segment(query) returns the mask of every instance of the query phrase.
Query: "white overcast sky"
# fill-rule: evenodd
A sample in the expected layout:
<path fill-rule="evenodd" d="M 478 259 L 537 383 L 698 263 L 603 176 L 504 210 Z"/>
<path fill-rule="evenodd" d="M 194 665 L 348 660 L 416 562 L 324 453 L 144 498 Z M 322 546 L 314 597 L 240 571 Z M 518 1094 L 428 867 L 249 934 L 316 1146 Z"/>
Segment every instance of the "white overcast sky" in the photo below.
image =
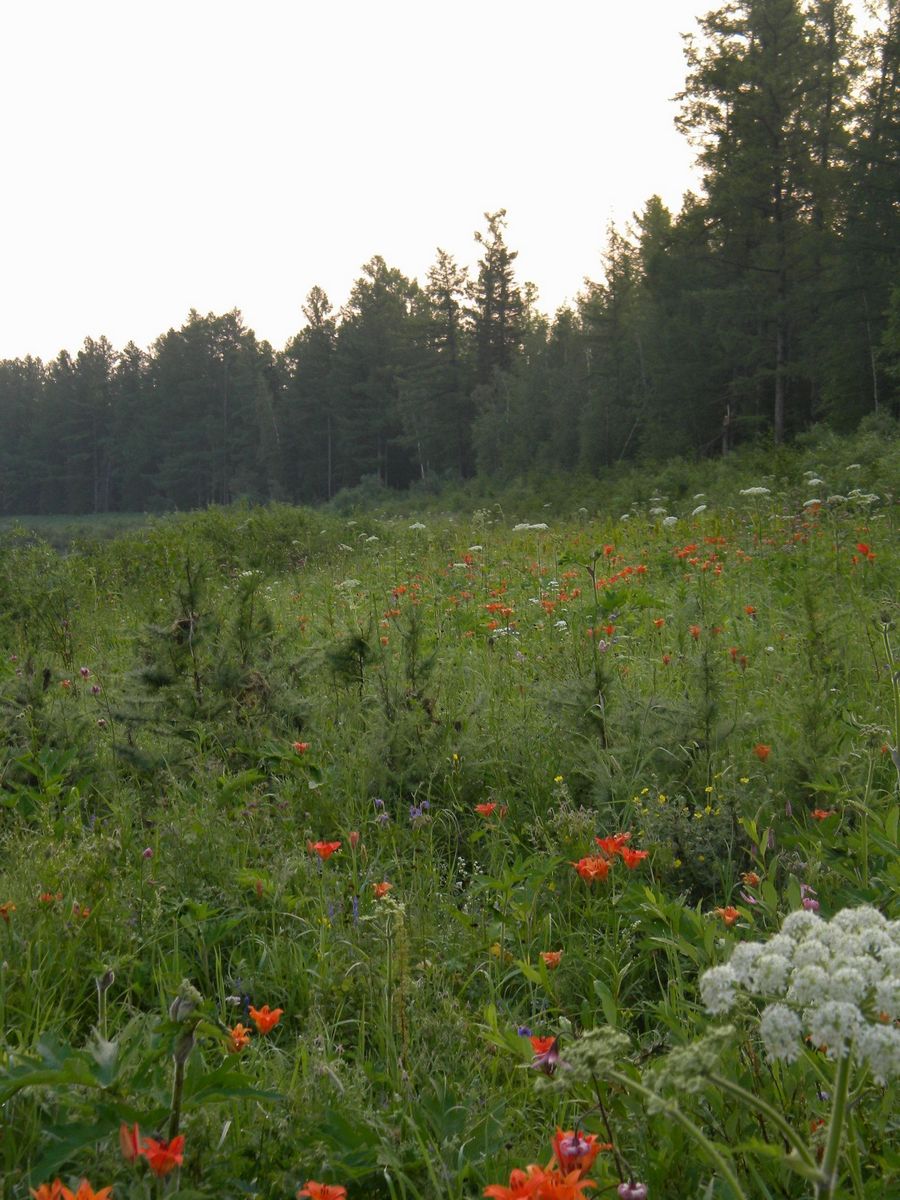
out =
<path fill-rule="evenodd" d="M 715 4 L 692 0 L 219 0 L 81 0 L 0 2 L 0 102 L 4 172 L 0 203 L 0 358 L 36 354 L 46 359 L 104 333 L 119 349 L 130 339 L 144 346 L 195 309 L 222 312 L 237 307 L 257 334 L 279 348 L 302 326 L 301 306 L 311 285 L 323 285 L 336 308 L 345 302 L 363 263 L 375 254 L 422 281 L 439 245 L 470 266 L 478 259 L 472 236 L 487 210 L 508 209 L 508 244 L 519 251 L 518 277 L 538 284 L 540 307 L 550 313 L 580 290 L 585 276 L 598 277 L 607 223 L 624 223 L 655 192 L 676 210 L 686 189 L 697 188 L 692 149 L 673 127 L 674 97 L 685 81 L 681 35 Z"/>

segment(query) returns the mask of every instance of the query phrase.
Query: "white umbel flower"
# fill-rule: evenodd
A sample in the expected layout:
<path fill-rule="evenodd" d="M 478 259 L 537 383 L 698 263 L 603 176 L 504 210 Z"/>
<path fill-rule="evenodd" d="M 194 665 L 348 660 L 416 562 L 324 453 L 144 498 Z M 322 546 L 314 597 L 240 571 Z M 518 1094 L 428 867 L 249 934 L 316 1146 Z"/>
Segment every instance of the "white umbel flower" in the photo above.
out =
<path fill-rule="evenodd" d="M 900 1017 L 900 978 L 890 977 L 877 984 L 874 989 L 874 1006 L 880 1018 L 883 1013 L 892 1022 Z"/>
<path fill-rule="evenodd" d="M 766 952 L 757 959 L 755 966 L 755 990 L 765 994 L 783 994 L 785 989 L 791 966 L 789 959 L 780 954 Z"/>
<path fill-rule="evenodd" d="M 900 1028 L 893 1023 L 900 1020 L 900 922 L 889 922 L 873 907 L 842 910 L 828 921 L 805 909 L 787 916 L 780 932 L 765 942 L 743 942 L 734 949 L 730 961 L 701 976 L 700 993 L 709 1012 L 720 1014 L 736 1006 L 741 989 L 765 1001 L 779 999 L 763 1008 L 760 1028 L 769 1058 L 793 1062 L 804 1048 L 804 1035 L 833 1059 L 853 1055 L 858 1062 L 867 1062 L 875 1079 L 883 1083 L 900 1076 Z"/>
<path fill-rule="evenodd" d="M 802 1027 L 798 1017 L 788 1006 L 778 1003 L 769 1006 L 763 1011 L 760 1022 L 760 1032 L 769 1058 L 778 1061 L 794 1062 L 799 1056 L 802 1049 Z"/>
<path fill-rule="evenodd" d="M 868 1025 L 858 1034 L 856 1046 L 858 1054 L 869 1067 L 876 1083 L 883 1086 L 900 1075 L 900 1029 L 893 1025 L 879 1025 Z"/>
<path fill-rule="evenodd" d="M 811 934 L 820 930 L 826 923 L 815 912 L 799 909 L 786 917 L 783 923 L 781 932 L 798 942 L 802 941 Z"/>
<path fill-rule="evenodd" d="M 828 975 L 821 965 L 809 964 L 802 966 L 794 971 L 787 994 L 787 1000 L 802 1006 L 810 1006 L 827 995 Z"/>
<path fill-rule="evenodd" d="M 864 1019 L 860 1010 L 855 1004 L 839 1001 L 827 1001 L 806 1010 L 804 1014 L 804 1023 L 815 1046 L 824 1047 L 829 1058 L 842 1057 L 849 1051 L 849 1046 L 864 1026 Z"/>
<path fill-rule="evenodd" d="M 736 1000 L 735 990 L 739 979 L 730 965 L 723 965 L 711 969 L 705 972 L 700 981 L 700 990 L 702 1001 L 708 1012 L 718 1016 L 731 1010 Z"/>

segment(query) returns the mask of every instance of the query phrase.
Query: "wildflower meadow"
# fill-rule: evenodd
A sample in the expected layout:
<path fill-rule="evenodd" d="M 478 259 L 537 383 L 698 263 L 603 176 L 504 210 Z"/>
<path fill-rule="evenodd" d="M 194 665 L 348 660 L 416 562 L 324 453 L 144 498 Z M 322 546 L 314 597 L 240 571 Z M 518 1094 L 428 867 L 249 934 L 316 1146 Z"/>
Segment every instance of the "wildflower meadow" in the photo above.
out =
<path fill-rule="evenodd" d="M 635 471 L 628 504 L 488 502 L 476 510 L 353 511 L 238 507 L 146 521 L 105 542 L 83 535 L 61 551 L 17 528 L 0 538 L 0 1192 L 3 1199 L 432 1200 L 616 1197 L 627 1200 L 883 1197 L 900 1194 L 897 1079 L 900 1074 L 900 857 L 900 573 L 893 455 L 882 446 L 860 461 L 797 454 L 780 475 L 743 479 L 720 472 L 714 490 L 673 493 Z"/>

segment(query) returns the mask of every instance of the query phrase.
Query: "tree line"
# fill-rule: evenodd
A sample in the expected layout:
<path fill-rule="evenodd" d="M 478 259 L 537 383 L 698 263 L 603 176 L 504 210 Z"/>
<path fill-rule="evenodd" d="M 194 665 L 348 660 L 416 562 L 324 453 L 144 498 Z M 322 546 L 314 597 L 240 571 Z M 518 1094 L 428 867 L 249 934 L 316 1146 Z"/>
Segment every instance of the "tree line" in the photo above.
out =
<path fill-rule="evenodd" d="M 851 429 L 866 414 L 900 408 L 900 3 L 880 0 L 875 27 L 860 37 L 843 0 L 737 0 L 701 18 L 698 33 L 686 39 L 687 73 L 676 120 L 699 154 L 703 187 L 674 214 L 654 196 L 626 229 L 609 228 L 600 283 L 587 281 L 576 303 L 548 317 L 538 310 L 535 288 L 516 279 L 516 252 L 507 245 L 505 211 L 486 213 L 471 271 L 441 249 L 422 284 L 376 257 L 367 262 L 340 310 L 315 286 L 303 307 L 304 325 L 280 352 L 257 338 L 238 313 L 191 315 L 145 350 L 131 343 L 119 352 L 103 336 L 48 363 L 30 357 L 0 362 L 0 513 L 72 513 L 196 507 L 243 497 L 316 503 L 370 478 L 392 487 L 484 474 L 505 478 L 536 470 L 597 472 L 625 458 L 726 452 L 740 441 L 766 434 L 777 443 L 817 421 Z"/>

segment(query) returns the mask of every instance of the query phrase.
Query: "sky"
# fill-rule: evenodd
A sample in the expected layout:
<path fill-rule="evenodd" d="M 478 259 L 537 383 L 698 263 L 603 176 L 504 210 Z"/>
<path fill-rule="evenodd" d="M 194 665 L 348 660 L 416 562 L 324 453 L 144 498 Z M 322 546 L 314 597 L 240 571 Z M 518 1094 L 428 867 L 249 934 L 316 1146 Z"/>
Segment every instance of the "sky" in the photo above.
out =
<path fill-rule="evenodd" d="M 676 211 L 686 190 L 700 188 L 691 147 L 673 125 L 685 73 L 682 38 L 714 4 L 697 0 L 298 0 L 79 0 L 32 0 L 0 7 L 0 98 L 5 176 L 0 193 L 0 357 L 55 357 L 62 347 L 76 352 L 87 335 L 143 346 L 186 319 L 190 309 L 221 313 L 238 307 L 255 333 L 279 348 L 303 325 L 302 303 L 313 284 L 324 288 L 336 308 L 345 303 L 363 264 L 375 255 L 422 282 L 439 245 L 471 268 L 479 256 L 473 235 L 487 211 L 508 210 L 507 243 L 518 252 L 517 277 L 537 284 L 540 310 L 550 313 L 576 297 L 586 277 L 599 278 L 608 223 L 624 224 L 655 193 Z"/>

